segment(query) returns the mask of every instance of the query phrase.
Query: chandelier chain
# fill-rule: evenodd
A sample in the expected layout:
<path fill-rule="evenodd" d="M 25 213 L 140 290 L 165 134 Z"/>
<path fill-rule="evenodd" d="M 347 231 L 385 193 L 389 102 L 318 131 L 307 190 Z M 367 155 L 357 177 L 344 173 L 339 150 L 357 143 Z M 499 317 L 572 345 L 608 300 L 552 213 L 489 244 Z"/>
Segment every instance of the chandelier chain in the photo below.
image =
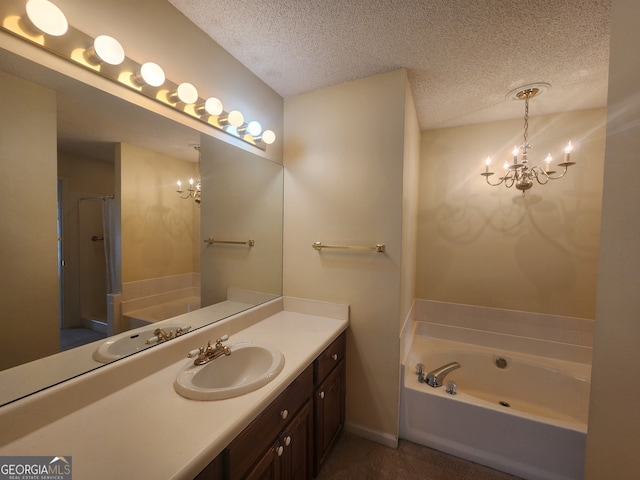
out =
<path fill-rule="evenodd" d="M 530 93 L 526 93 L 525 104 L 524 126 L 524 139 L 523 148 L 526 153 L 526 151 L 528 143 L 528 127 L 529 107 L 529 103 Z"/>

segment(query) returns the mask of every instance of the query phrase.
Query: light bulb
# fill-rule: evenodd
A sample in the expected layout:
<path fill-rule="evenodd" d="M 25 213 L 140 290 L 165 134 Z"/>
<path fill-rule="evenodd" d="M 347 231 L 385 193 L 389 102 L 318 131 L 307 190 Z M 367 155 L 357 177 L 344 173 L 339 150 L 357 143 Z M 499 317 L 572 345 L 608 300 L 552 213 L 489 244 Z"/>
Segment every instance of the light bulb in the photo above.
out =
<path fill-rule="evenodd" d="M 228 123 L 233 126 L 237 127 L 241 126 L 244 122 L 244 117 L 242 113 L 236 110 L 234 110 L 229 113 L 228 118 Z"/>
<path fill-rule="evenodd" d="M 570 154 L 572 150 L 572 145 L 571 141 L 569 141 L 565 148 L 564 153 L 565 151 L 564 159 L 564 163 L 566 163 L 570 162 Z"/>
<path fill-rule="evenodd" d="M 207 114 L 212 116 L 216 116 L 221 114 L 223 110 L 223 106 L 221 101 L 215 97 L 211 97 L 207 99 L 203 105 L 201 105 L 196 109 L 198 113 L 202 115 Z"/>
<path fill-rule="evenodd" d="M 114 38 L 107 35 L 100 35 L 94 39 L 93 46 L 87 50 L 87 58 L 94 63 L 106 63 L 112 65 L 118 65 L 122 63 L 125 57 L 124 50 L 120 43 Z"/>
<path fill-rule="evenodd" d="M 39 32 L 54 36 L 63 36 L 68 30 L 68 22 L 63 12 L 54 4 L 47 0 L 29 0 L 26 5 L 26 9 L 27 17 L 33 27 Z"/>
<path fill-rule="evenodd" d="M 176 90 L 169 95 L 169 100 L 175 102 L 180 101 L 186 104 L 194 104 L 198 99 L 198 92 L 196 88 L 192 84 L 184 82 L 179 85 Z"/>
<path fill-rule="evenodd" d="M 158 64 L 151 62 L 147 62 L 140 66 L 138 73 L 134 76 L 134 80 L 141 86 L 145 84 L 154 87 L 161 87 L 165 82 L 166 78 L 163 69 Z"/>
<path fill-rule="evenodd" d="M 565 148 L 565 153 L 569 154 L 570 153 L 572 152 L 572 143 L 573 142 L 569 141 Z"/>
<path fill-rule="evenodd" d="M 253 137 L 257 137 L 261 135 L 262 133 L 262 126 L 258 121 L 252 120 L 254 121 L 249 122 L 247 126 L 247 132 L 251 134 Z"/>
<path fill-rule="evenodd" d="M 276 138 L 276 137 L 275 133 L 271 130 L 265 130 L 262 135 L 262 140 L 264 143 L 269 145 L 274 143 Z"/>
<path fill-rule="evenodd" d="M 491 163 L 491 158 L 488 156 L 485 161 L 485 172 L 488 173 L 489 173 L 489 167 Z"/>

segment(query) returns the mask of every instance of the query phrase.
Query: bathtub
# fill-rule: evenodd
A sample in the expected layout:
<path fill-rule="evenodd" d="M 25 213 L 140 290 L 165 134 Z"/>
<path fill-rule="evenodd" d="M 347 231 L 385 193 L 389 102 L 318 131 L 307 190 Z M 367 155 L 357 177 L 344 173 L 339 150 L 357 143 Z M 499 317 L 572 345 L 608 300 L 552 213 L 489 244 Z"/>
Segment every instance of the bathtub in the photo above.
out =
<path fill-rule="evenodd" d="M 557 480 L 582 479 L 587 426 L 590 379 L 590 365 L 547 358 L 437 338 L 416 336 L 408 349 L 401 376 L 400 437 L 448 453 L 530 480 Z M 446 392 L 446 386 L 435 388 L 419 382 L 415 370 L 416 363 L 424 363 L 426 372 L 455 361 L 462 366 L 447 375 L 443 382 L 455 381 L 458 393 L 454 396 Z"/>
<path fill-rule="evenodd" d="M 200 297 L 196 296 L 190 296 L 176 300 L 129 312 L 123 315 L 124 323 L 128 322 L 129 329 L 133 329 L 171 318 L 200 308 Z"/>

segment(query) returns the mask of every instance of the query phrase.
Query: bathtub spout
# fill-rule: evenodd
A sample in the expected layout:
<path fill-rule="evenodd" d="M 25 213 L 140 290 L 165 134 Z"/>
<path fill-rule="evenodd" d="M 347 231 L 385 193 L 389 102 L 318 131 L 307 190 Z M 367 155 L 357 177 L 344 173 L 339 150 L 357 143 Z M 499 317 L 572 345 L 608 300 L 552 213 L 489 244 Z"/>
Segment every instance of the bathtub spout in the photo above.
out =
<path fill-rule="evenodd" d="M 450 372 L 456 369 L 461 367 L 460 363 L 456 362 L 452 362 L 441 367 L 426 374 L 426 383 L 432 387 L 436 388 L 442 386 L 445 378 Z"/>

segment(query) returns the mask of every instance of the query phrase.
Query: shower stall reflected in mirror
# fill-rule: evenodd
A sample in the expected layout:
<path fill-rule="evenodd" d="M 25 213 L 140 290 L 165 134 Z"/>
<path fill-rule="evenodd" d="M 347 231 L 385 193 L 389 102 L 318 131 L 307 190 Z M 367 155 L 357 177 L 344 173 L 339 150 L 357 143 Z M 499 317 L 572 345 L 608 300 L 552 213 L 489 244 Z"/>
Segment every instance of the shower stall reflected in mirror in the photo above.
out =
<path fill-rule="evenodd" d="M 60 243 L 62 252 L 60 283 L 61 287 L 61 350 L 69 349 L 107 337 L 107 295 L 113 293 L 115 269 L 114 260 L 114 216 L 113 211 L 114 195 L 82 196 L 74 191 L 76 199 L 66 199 L 72 204 L 64 208 L 63 221 L 65 225 L 60 231 L 65 232 Z"/>

